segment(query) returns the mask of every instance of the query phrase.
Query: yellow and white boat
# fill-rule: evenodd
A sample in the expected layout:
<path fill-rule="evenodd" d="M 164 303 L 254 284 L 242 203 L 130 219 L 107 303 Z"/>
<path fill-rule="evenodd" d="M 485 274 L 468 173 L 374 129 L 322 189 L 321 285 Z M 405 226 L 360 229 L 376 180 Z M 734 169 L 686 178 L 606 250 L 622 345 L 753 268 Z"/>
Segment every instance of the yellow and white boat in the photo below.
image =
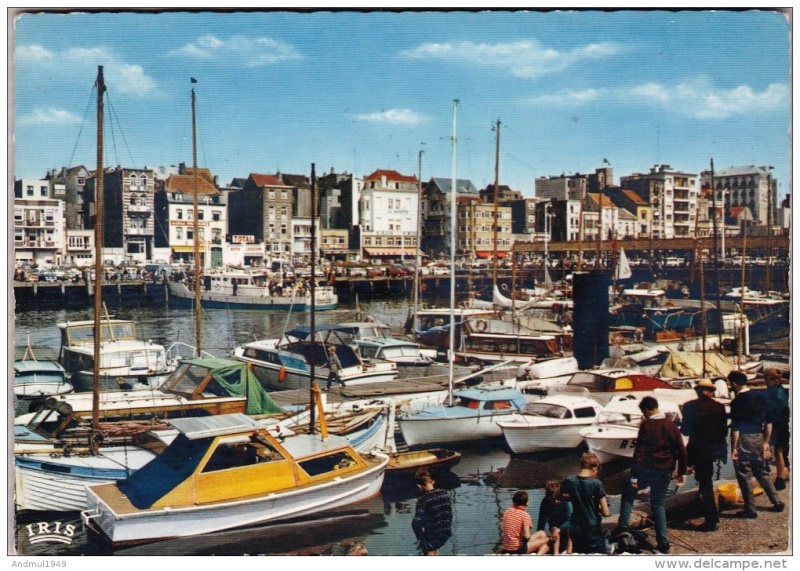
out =
<path fill-rule="evenodd" d="M 114 547 L 210 533 L 224 530 L 309 516 L 358 502 L 379 494 L 389 456 L 380 453 L 360 454 L 343 438 L 329 435 L 323 426 L 322 435 L 302 434 L 278 440 L 261 424 L 244 414 L 231 414 L 193 418 L 177 418 L 169 421 L 180 433 L 162 454 L 124 481 L 87 487 L 88 508 L 80 513 L 84 523 L 108 540 Z"/>

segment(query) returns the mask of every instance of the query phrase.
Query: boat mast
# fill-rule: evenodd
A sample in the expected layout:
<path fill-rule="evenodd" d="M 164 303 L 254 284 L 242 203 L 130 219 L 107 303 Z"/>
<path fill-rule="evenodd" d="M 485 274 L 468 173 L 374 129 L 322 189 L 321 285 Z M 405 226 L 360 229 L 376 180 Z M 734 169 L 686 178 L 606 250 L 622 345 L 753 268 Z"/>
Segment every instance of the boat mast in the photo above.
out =
<path fill-rule="evenodd" d="M 499 191 L 499 156 L 500 134 L 500 120 L 498 119 L 496 123 L 496 137 L 495 160 L 494 198 L 494 208 L 493 215 L 494 219 L 493 254 L 493 287 L 496 288 L 497 286 L 498 231 L 498 213 Z M 512 293 L 512 308 L 513 306 L 513 291 Z"/>
<path fill-rule="evenodd" d="M 718 255 L 717 238 L 718 232 L 717 221 L 718 211 L 717 213 L 716 192 L 714 178 L 714 162 L 712 157 L 710 160 L 710 172 L 711 176 L 710 180 L 712 196 L 712 206 L 713 214 L 712 218 L 713 228 L 713 244 L 716 291 L 716 301 L 719 331 L 719 345 L 721 348 L 724 332 L 724 324 L 723 313 L 721 305 L 720 280 L 719 262 Z"/>
<path fill-rule="evenodd" d="M 417 223 L 416 256 L 416 262 L 414 282 L 414 297 L 412 322 L 414 333 L 418 330 L 417 325 L 419 302 L 420 276 L 421 256 L 421 211 L 423 202 L 421 177 L 422 175 L 422 158 L 424 150 L 420 149 L 418 155 L 418 200 Z"/>
<path fill-rule="evenodd" d="M 198 172 L 197 159 L 196 130 L 195 91 L 192 87 L 191 94 L 192 130 L 193 160 L 193 225 L 194 241 L 193 245 L 194 267 L 195 317 L 195 326 L 196 356 L 200 358 L 202 341 L 201 320 L 200 285 L 201 284 L 199 246 L 199 223 Z M 197 82 L 192 78 L 192 83 Z"/>
<path fill-rule="evenodd" d="M 737 369 L 741 368 L 743 352 L 744 352 L 744 329 L 745 311 L 746 271 L 747 235 L 747 209 L 742 211 L 742 253 L 741 276 L 740 316 L 739 323 L 738 348 Z"/>
<path fill-rule="evenodd" d="M 316 289 L 315 285 L 316 281 L 315 269 L 316 265 L 315 260 L 317 252 L 316 245 L 316 212 L 317 208 L 316 195 L 316 186 L 315 163 L 311 163 L 311 242 L 310 246 L 311 252 L 311 272 L 310 295 L 310 337 L 312 341 L 312 349 L 310 363 L 310 379 L 309 434 L 315 434 L 316 410 L 316 397 L 317 391 L 315 390 L 317 350 L 316 350 L 316 332 L 315 311 Z"/>
<path fill-rule="evenodd" d="M 453 134 L 451 139 L 452 149 L 451 205 L 450 227 L 451 241 L 450 311 L 449 349 L 450 348 L 448 359 L 449 369 L 448 380 L 448 404 L 452 407 L 453 399 L 454 365 L 455 343 L 455 269 L 456 245 L 458 237 L 456 219 L 458 214 L 457 209 L 456 150 L 457 139 L 456 134 L 456 112 L 459 99 L 453 99 Z"/>
<path fill-rule="evenodd" d="M 93 365 L 92 406 L 92 431 L 95 435 L 99 429 L 100 353 L 102 337 L 102 300 L 103 268 L 102 264 L 104 233 L 104 178 L 103 155 L 103 100 L 106 89 L 104 81 L 103 66 L 98 66 L 98 74 L 96 82 L 97 92 L 97 166 L 95 180 L 96 191 L 95 196 L 96 209 L 95 226 L 95 272 L 94 295 L 94 337 L 93 349 L 94 361 Z M 93 452 L 97 452 L 97 442 L 93 437 L 90 444 Z"/>
<path fill-rule="evenodd" d="M 707 377 L 707 368 L 706 345 L 708 331 L 707 322 L 707 313 L 705 299 L 705 279 L 704 272 L 703 251 L 701 241 L 696 240 L 695 250 L 699 263 L 700 292 L 701 310 L 702 345 L 701 344 L 703 361 L 702 370 L 703 379 Z"/>

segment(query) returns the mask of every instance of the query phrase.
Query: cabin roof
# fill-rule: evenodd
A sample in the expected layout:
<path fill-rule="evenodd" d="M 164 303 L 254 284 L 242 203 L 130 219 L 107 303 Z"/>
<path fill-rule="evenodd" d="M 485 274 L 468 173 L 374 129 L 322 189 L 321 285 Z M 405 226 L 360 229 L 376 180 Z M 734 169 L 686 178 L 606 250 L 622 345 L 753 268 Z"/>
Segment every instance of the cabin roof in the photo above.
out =
<path fill-rule="evenodd" d="M 193 440 L 243 432 L 250 432 L 264 427 L 252 418 L 241 413 L 217 415 L 202 417 L 175 418 L 168 420 L 170 424 L 186 436 L 189 440 Z"/>

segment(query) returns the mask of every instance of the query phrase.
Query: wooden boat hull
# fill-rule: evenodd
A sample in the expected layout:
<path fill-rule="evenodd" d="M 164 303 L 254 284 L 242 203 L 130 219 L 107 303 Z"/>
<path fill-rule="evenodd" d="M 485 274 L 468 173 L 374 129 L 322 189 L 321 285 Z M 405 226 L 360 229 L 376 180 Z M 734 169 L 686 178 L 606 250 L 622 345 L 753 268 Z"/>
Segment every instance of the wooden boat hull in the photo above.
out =
<path fill-rule="evenodd" d="M 388 455 L 377 455 L 369 460 L 371 467 L 367 470 L 314 486 L 299 488 L 232 502 L 225 502 L 166 509 L 141 510 L 127 513 L 101 499 L 95 490 L 102 491 L 103 486 L 87 487 L 88 509 L 80 514 L 86 526 L 105 536 L 114 547 L 209 533 L 225 530 L 310 516 L 370 498 L 381 492 Z"/>
<path fill-rule="evenodd" d="M 461 454 L 455 451 L 438 448 L 428 450 L 397 453 L 392 455 L 386 467 L 387 475 L 401 475 L 413 474 L 420 470 L 435 471 L 441 471 L 449 469 L 460 462 L 461 458 Z"/>

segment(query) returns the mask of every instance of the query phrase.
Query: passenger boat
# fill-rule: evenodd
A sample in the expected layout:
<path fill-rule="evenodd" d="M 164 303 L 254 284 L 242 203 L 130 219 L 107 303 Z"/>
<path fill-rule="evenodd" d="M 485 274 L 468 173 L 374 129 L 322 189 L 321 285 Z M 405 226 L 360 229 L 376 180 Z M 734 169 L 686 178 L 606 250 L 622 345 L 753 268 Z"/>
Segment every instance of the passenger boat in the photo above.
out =
<path fill-rule="evenodd" d="M 585 390 L 575 392 L 571 391 L 556 392 L 541 399 L 527 404 L 520 413 L 510 415 L 498 421 L 498 425 L 501 429 L 505 440 L 512 452 L 516 454 L 530 453 L 556 449 L 573 449 L 580 445 L 583 439 L 579 431 L 594 422 L 602 408 L 598 402 L 589 396 L 589 392 Z"/>
<path fill-rule="evenodd" d="M 119 390 L 118 379 L 129 385 L 140 384 L 152 388 L 157 388 L 175 368 L 178 360 L 175 352 L 182 344 L 177 343 L 168 351 L 163 345 L 141 339 L 137 334 L 135 321 L 105 317 L 100 324 L 101 338 L 99 359 L 100 383 L 100 390 Z M 94 320 L 82 320 L 57 323 L 61 333 L 61 345 L 59 353 L 59 361 L 70 375 L 76 391 L 80 392 L 93 390 L 94 366 L 95 361 L 94 348 L 94 336 L 95 324 Z"/>
<path fill-rule="evenodd" d="M 437 471 L 441 471 L 448 470 L 460 462 L 462 454 L 456 451 L 439 448 L 426 449 L 428 450 L 400 452 L 400 453 L 391 454 L 386 469 L 386 476 L 405 475 L 413 474 L 419 471 L 424 470 L 433 473 Z"/>
<path fill-rule="evenodd" d="M 444 403 L 429 406 L 399 415 L 398 424 L 405 442 L 410 446 L 476 441 L 503 437 L 498 422 L 509 415 L 522 410 L 527 402 L 525 395 L 515 389 L 497 385 L 465 389 L 452 392 L 452 400 L 449 395 Z"/>
<path fill-rule="evenodd" d="M 360 455 L 342 438 L 331 436 L 324 439 L 317 435 L 296 435 L 280 441 L 250 417 L 239 414 L 198 418 L 174 419 L 170 422 L 181 433 L 164 452 L 129 478 L 121 482 L 87 487 L 88 507 L 80 513 L 86 526 L 96 531 L 114 547 L 210 533 L 230 529 L 309 516 L 364 500 L 379 493 L 389 458 L 384 454 Z"/>
<path fill-rule="evenodd" d="M 309 388 L 312 379 L 325 384 L 330 371 L 328 364 L 328 347 L 333 346 L 343 367 L 340 373 L 340 379 L 347 386 L 393 380 L 398 376 L 397 363 L 374 359 L 367 361 L 361 358 L 353 346 L 349 345 L 336 326 L 321 326 L 316 328 L 313 338 L 311 328 L 302 327 L 287 331 L 281 339 L 266 339 L 247 343 L 234 349 L 235 358 L 250 365 L 254 373 L 263 386 L 270 390 L 292 390 Z M 314 367 L 314 379 L 310 378 L 312 363 Z"/>
<path fill-rule="evenodd" d="M 20 348 L 15 349 L 14 374 L 14 397 L 25 400 L 33 400 L 54 395 L 68 393 L 73 391 L 73 386 L 68 380 L 66 371 L 57 360 L 57 355 L 50 347 L 35 347 L 28 344 L 24 349 Z"/>
<path fill-rule="evenodd" d="M 595 423 L 580 430 L 580 434 L 587 446 L 590 452 L 595 453 L 603 463 L 632 458 L 636 443 L 640 423 L 643 417 L 638 405 L 643 395 L 617 395 L 607 403 L 598 416 Z M 681 422 L 681 414 L 679 404 L 670 401 L 658 399 L 660 411 L 677 423 Z M 685 443 L 688 438 L 684 437 Z"/>
<path fill-rule="evenodd" d="M 200 302 L 204 308 L 243 309 L 265 309 L 303 311 L 310 311 L 312 303 L 310 287 L 302 280 L 287 288 L 270 284 L 271 276 L 267 271 L 254 268 L 237 268 L 231 267 L 221 271 L 217 271 L 205 276 L 206 286 L 199 294 Z M 169 282 L 169 297 L 170 305 L 176 307 L 192 307 L 196 302 L 196 293 L 183 282 Z M 315 310 L 331 310 L 337 308 L 338 298 L 333 287 L 324 280 L 319 280 L 315 284 Z"/>

